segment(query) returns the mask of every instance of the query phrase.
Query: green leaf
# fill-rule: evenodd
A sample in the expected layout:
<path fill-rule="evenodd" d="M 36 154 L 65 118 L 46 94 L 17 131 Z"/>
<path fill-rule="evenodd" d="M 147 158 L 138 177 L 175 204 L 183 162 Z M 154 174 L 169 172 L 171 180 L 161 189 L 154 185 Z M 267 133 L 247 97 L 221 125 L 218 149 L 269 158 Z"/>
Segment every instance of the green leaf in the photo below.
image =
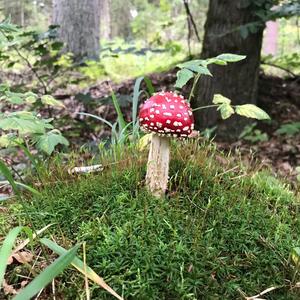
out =
<path fill-rule="evenodd" d="M 224 118 L 224 120 L 229 118 L 233 113 L 234 115 L 234 110 L 231 105 L 227 103 L 224 103 L 220 105 L 217 110 L 220 110 L 221 116 L 223 120 Z"/>
<path fill-rule="evenodd" d="M 185 68 L 183 69 L 178 71 L 177 74 L 177 79 L 175 85 L 176 88 L 182 88 L 190 79 L 194 77 L 194 73 L 191 71 Z"/>
<path fill-rule="evenodd" d="M 32 133 L 41 134 L 45 132 L 45 124 L 36 118 L 32 117 L 30 119 L 29 115 L 12 113 L 11 115 L 1 120 L 0 121 L 0 129 L 5 130 L 14 130 L 19 131 L 20 134 L 28 134 Z"/>
<path fill-rule="evenodd" d="M 233 54 L 227 53 L 219 55 L 215 58 L 228 62 L 237 62 L 242 60 L 246 58 L 246 56 L 242 55 Z"/>
<path fill-rule="evenodd" d="M 61 108 L 65 107 L 63 103 L 60 101 L 56 100 L 53 96 L 49 95 L 43 95 L 41 98 L 41 102 L 45 105 L 47 105 L 55 107 L 63 107 Z"/>
<path fill-rule="evenodd" d="M 49 266 L 41 273 L 31 282 L 17 295 L 12 300 L 29 300 L 35 295 L 42 289 L 44 288 L 58 275 L 70 264 L 75 257 L 78 249 L 80 245 L 77 245 L 62 255 Z"/>
<path fill-rule="evenodd" d="M 222 66 L 227 65 L 227 62 L 223 60 L 215 58 L 210 58 L 207 60 L 207 64 L 211 64 L 224 65 Z"/>
<path fill-rule="evenodd" d="M 118 299 L 122 300 L 123 298 L 118 295 L 115 291 L 104 282 L 104 280 L 95 273 L 93 269 L 92 270 L 89 266 L 85 266 L 82 260 L 81 260 L 77 257 L 75 257 L 71 263 L 75 268 L 85 275 L 91 280 L 106 290 Z M 66 254 L 67 250 L 62 247 L 58 245 L 54 242 L 48 239 L 42 237 L 41 242 L 42 243 L 49 248 L 54 252 L 60 255 Z"/>
<path fill-rule="evenodd" d="M 0 250 L 0 288 L 1 288 L 3 281 L 7 265 L 8 259 L 10 257 L 12 250 L 13 246 L 18 235 L 23 228 L 24 227 L 15 227 L 15 228 L 11 230 L 5 239 Z M 1 164 L 1 160 L 0 162 Z"/>
<path fill-rule="evenodd" d="M 58 144 L 62 144 L 67 146 L 70 144 L 69 143 L 65 137 L 63 137 L 61 133 L 57 130 L 53 130 L 43 135 L 36 137 L 36 145 L 38 149 L 43 151 L 49 155 L 51 155 L 55 148 Z"/>
<path fill-rule="evenodd" d="M 207 67 L 203 66 L 193 65 L 190 66 L 186 68 L 188 69 L 199 74 L 207 75 L 212 76 L 213 76 Z"/>
<path fill-rule="evenodd" d="M 196 66 L 201 64 L 201 66 L 203 62 L 206 62 L 203 60 L 191 60 L 186 62 L 176 65 L 178 66 L 176 67 L 182 68 L 180 69 L 189 68 L 191 66 L 196 65 Z"/>
<path fill-rule="evenodd" d="M 260 120 L 269 120 L 270 118 L 270 116 L 263 110 L 256 106 L 252 104 L 247 104 L 243 105 L 237 105 L 235 108 L 236 113 L 243 116 Z"/>
<path fill-rule="evenodd" d="M 230 105 L 231 104 L 231 100 L 228 98 L 227 98 L 220 94 L 215 94 L 212 102 L 215 104 L 226 104 Z"/>
<path fill-rule="evenodd" d="M 2 147 L 4 148 L 17 146 L 19 144 L 23 143 L 23 139 L 13 134 L 4 134 L 0 136 L 0 148 Z"/>

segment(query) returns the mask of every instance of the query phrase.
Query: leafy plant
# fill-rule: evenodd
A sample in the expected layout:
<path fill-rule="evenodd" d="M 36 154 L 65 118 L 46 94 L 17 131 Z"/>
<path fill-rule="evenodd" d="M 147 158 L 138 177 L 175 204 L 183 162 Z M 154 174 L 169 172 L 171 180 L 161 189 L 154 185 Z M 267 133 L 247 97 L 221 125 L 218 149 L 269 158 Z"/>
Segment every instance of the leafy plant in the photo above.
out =
<path fill-rule="evenodd" d="M 0 147 L 13 147 L 25 144 L 27 148 L 31 144 L 35 144 L 38 149 L 50 155 L 58 144 L 68 145 L 68 141 L 63 137 L 60 131 L 56 129 L 51 125 L 52 119 L 47 119 L 43 118 L 33 111 L 33 106 L 36 105 L 52 107 L 63 107 L 63 104 L 52 97 L 51 95 L 43 93 L 39 95 L 33 92 L 17 92 L 11 91 L 10 87 L 6 84 L 0 84 L 0 109 L 5 106 L 10 106 L 19 107 L 19 110 L 9 111 L 4 113 L 0 112 L 0 130 L 2 131 L 0 137 Z M 21 44 L 22 49 L 34 44 L 31 39 L 25 45 L 21 43 L 23 37 L 28 37 L 29 33 L 20 32 L 18 28 L 11 24 L 7 23 L 0 23 L 0 32 L 4 37 L 0 45 L 0 59 L 6 59 L 4 53 L 8 53 L 10 48 L 16 51 L 20 58 L 26 62 L 36 77 L 44 87 L 44 92 L 47 92 L 47 87 L 45 83 L 38 73 L 36 69 L 42 60 L 37 60 L 34 67 L 29 61 L 28 58 L 24 57 L 18 48 Z M 31 51 L 41 51 L 40 54 L 49 55 L 44 51 L 50 51 L 47 44 L 42 43 Z M 57 44 L 56 48 L 59 48 Z"/>
<path fill-rule="evenodd" d="M 291 122 L 293 123 L 282 124 L 278 130 L 275 133 L 279 135 L 285 135 L 291 137 L 299 133 L 300 133 L 300 122 Z"/>
<path fill-rule="evenodd" d="M 225 66 L 229 63 L 237 62 L 243 60 L 247 56 L 225 53 L 227 54 L 221 54 L 216 57 L 203 60 L 193 60 L 184 63 L 177 66 L 181 69 L 177 72 L 177 80 L 175 86 L 177 88 L 181 88 L 187 84 L 191 79 L 194 79 L 193 82 L 189 100 L 194 96 L 194 90 L 200 76 L 204 75 L 209 76 L 213 76 L 208 68 L 208 65 L 215 64 Z M 213 105 L 196 108 L 194 110 L 204 109 L 212 107 L 216 107 L 218 111 L 220 111 L 222 119 L 226 119 L 235 113 L 248 118 L 254 118 L 259 120 L 263 120 L 270 119 L 269 115 L 264 111 L 258 107 L 252 104 L 236 105 L 231 105 L 231 100 L 227 98 L 220 94 L 215 94 L 213 100 Z"/>
<path fill-rule="evenodd" d="M 242 132 L 239 137 L 239 139 L 243 139 L 252 143 L 263 142 L 268 141 L 268 137 L 267 133 L 264 133 L 260 130 L 255 128 L 257 124 L 256 122 L 252 124 L 245 126 L 244 130 Z"/>
<path fill-rule="evenodd" d="M 51 93 L 58 86 L 54 84 L 62 85 L 70 81 L 70 76 L 64 76 L 74 65 L 72 55 L 61 51 L 64 45 L 63 43 L 57 40 L 57 26 L 50 26 L 46 32 L 42 33 L 32 30 L 21 29 L 11 24 L 4 22 L 2 27 L 0 27 L 0 35 L 3 41 L 2 48 L 0 44 L 0 61 L 5 68 L 9 69 L 13 67 L 15 68 L 28 69 L 35 79 L 31 84 L 35 90 L 45 94 Z"/>
<path fill-rule="evenodd" d="M 0 107 L 5 104 L 21 106 L 21 110 L 12 112 L 0 113 L 0 129 L 4 132 L 0 136 L 0 147 L 14 147 L 24 143 L 28 146 L 28 141 L 36 145 L 37 149 L 42 151 L 49 155 L 53 152 L 55 147 L 59 144 L 68 145 L 68 141 L 64 138 L 59 130 L 55 129 L 51 124 L 52 119 L 45 119 L 41 117 L 36 113 L 29 110 L 33 105 L 38 102 L 45 105 L 58 107 L 62 107 L 62 104 L 49 95 L 44 95 L 40 97 L 36 94 L 31 92 L 21 93 L 12 93 L 7 85 L 2 84 L 0 87 Z"/>

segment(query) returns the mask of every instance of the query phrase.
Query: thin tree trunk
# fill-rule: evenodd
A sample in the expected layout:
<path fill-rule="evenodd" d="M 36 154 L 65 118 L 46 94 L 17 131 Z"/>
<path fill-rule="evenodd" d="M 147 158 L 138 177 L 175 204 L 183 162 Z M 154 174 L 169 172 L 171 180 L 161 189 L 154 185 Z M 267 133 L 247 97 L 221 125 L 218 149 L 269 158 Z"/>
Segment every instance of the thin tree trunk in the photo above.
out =
<path fill-rule="evenodd" d="M 10 19 L 12 23 L 17 25 L 24 26 L 24 8 L 23 6 L 24 4 L 22 0 L 13 0 L 15 1 L 9 0 L 4 0 L 3 4 L 4 6 L 4 14 L 5 18 L 10 18 Z"/>
<path fill-rule="evenodd" d="M 193 108 L 210 104 L 214 94 L 220 93 L 232 100 L 233 104 L 256 103 L 257 99 L 257 85 L 264 25 L 256 27 L 256 32 L 248 34 L 247 38 L 242 38 L 239 28 L 244 25 L 258 20 L 254 14 L 254 10 L 251 5 L 246 7 L 242 5 L 246 2 L 242 0 L 231 1 L 223 0 L 210 0 L 209 9 L 205 26 L 205 33 L 202 54 L 204 58 L 217 56 L 222 53 L 227 53 L 242 54 L 248 56 L 245 60 L 238 63 L 232 63 L 226 66 L 214 66 L 209 67 L 214 77 L 203 76 L 199 81 L 195 90 L 195 96 L 191 103 Z M 196 126 L 199 128 L 206 128 L 218 125 L 218 134 L 230 140 L 236 138 L 247 123 L 246 119 L 235 116 L 225 121 L 220 121 L 219 113 L 212 109 L 195 111 Z"/>
<path fill-rule="evenodd" d="M 53 0 L 53 24 L 56 24 L 60 26 L 59 31 L 59 37 L 66 45 L 66 50 L 73 53 L 76 60 L 79 61 L 86 58 L 91 59 L 99 59 L 100 44 L 99 40 L 100 36 L 100 5 L 99 0 Z"/>

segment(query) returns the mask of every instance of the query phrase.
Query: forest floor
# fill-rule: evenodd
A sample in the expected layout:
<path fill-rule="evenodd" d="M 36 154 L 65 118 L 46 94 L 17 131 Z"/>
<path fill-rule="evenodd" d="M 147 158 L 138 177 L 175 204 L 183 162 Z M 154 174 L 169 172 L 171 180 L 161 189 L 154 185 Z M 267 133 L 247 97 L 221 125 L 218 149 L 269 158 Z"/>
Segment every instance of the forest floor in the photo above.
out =
<path fill-rule="evenodd" d="M 300 79 L 285 79 L 277 77 L 270 77 L 260 73 L 258 105 L 267 111 L 273 122 L 265 123 L 260 122 L 248 135 L 248 140 L 240 139 L 232 144 L 221 139 L 214 139 L 219 149 L 229 152 L 246 163 L 251 163 L 262 168 L 267 166 L 273 170 L 274 174 L 286 179 L 297 189 L 297 175 L 296 167 L 300 166 L 300 132 L 289 135 L 280 135 L 276 132 L 282 124 L 300 122 Z M 101 117 L 113 123 L 117 117 L 110 98 L 111 88 L 115 91 L 123 112 L 129 121 L 131 117 L 131 106 L 130 102 L 135 80 L 127 80 L 120 83 L 116 83 L 109 81 L 104 81 L 89 87 L 80 90 L 76 87 L 65 89 L 57 89 L 54 96 L 65 104 L 66 109 L 56 109 L 52 112 L 56 125 L 70 141 L 71 149 L 78 152 L 78 149 L 84 145 L 92 151 L 86 151 L 84 155 L 80 155 L 80 163 L 85 164 L 85 161 L 92 157 L 97 150 L 99 141 L 109 139 L 110 132 L 108 127 L 100 124 L 98 120 L 77 114 L 81 112 L 87 112 Z M 176 80 L 176 69 L 166 72 L 149 75 L 155 90 L 167 90 L 172 89 Z M 23 152 L 19 151 L 12 156 L 5 153 L 0 154 L 10 165 L 14 165 L 16 170 L 24 168 L 25 159 Z M 9 192 L 9 190 L 0 188 L 0 195 Z M 47 118 L 49 112 L 45 111 Z M 187 89 L 184 93 L 188 93 Z"/>
<path fill-rule="evenodd" d="M 259 82 L 259 87 L 258 106 L 267 111 L 271 117 L 272 122 L 268 123 L 261 122 L 247 135 L 252 141 L 240 139 L 234 143 L 230 143 L 220 139 L 215 140 L 219 148 L 226 151 L 237 151 L 246 162 L 255 161 L 264 166 L 268 166 L 272 168 L 274 173 L 286 178 L 290 181 L 296 182 L 297 173 L 295 168 L 300 165 L 300 132 L 288 135 L 281 135 L 276 132 L 282 124 L 294 123 L 300 121 L 300 79 L 286 79 L 267 76 L 261 72 Z M 93 140 L 97 141 L 101 138 L 105 138 L 109 133 L 102 127 L 99 133 L 92 124 L 95 120 L 88 120 L 84 117 L 74 114 L 74 112 L 81 111 L 87 111 L 94 114 L 99 115 L 112 122 L 116 121 L 116 113 L 112 105 L 105 104 L 105 100 L 110 94 L 110 87 L 114 90 L 120 100 L 123 111 L 130 120 L 131 114 L 131 105 L 129 102 L 130 96 L 133 92 L 135 80 L 128 80 L 118 84 L 106 81 L 91 87 L 72 97 L 68 95 L 62 94 L 58 91 L 58 98 L 64 98 L 69 111 L 72 111 L 70 120 L 76 120 L 76 123 L 85 122 L 85 130 L 81 132 L 82 143 Z M 167 90 L 172 89 L 176 80 L 176 70 L 174 69 L 164 73 L 153 74 L 149 76 L 152 81 L 155 90 Z M 95 101 L 88 101 L 91 99 L 96 99 L 96 107 L 94 105 L 90 106 L 89 102 L 95 104 Z M 69 124 L 65 130 L 74 127 Z M 255 128 L 259 131 L 254 132 Z M 183 91 L 187 94 L 189 91 Z"/>

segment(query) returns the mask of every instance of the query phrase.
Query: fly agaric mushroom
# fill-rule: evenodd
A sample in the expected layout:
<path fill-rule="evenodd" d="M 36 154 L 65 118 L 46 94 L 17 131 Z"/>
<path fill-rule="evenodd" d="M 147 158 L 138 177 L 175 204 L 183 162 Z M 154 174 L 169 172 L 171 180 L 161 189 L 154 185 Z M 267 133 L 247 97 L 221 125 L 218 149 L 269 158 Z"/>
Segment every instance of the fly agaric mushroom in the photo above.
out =
<path fill-rule="evenodd" d="M 187 138 L 192 132 L 194 128 L 194 117 L 189 103 L 182 96 L 172 92 L 161 92 L 154 95 L 145 102 L 141 108 L 139 114 L 139 122 L 142 130 L 148 133 L 153 133 L 152 135 L 147 167 L 146 184 L 151 193 L 155 196 L 159 197 L 164 195 L 167 189 L 169 165 L 170 153 L 170 138 Z"/>

